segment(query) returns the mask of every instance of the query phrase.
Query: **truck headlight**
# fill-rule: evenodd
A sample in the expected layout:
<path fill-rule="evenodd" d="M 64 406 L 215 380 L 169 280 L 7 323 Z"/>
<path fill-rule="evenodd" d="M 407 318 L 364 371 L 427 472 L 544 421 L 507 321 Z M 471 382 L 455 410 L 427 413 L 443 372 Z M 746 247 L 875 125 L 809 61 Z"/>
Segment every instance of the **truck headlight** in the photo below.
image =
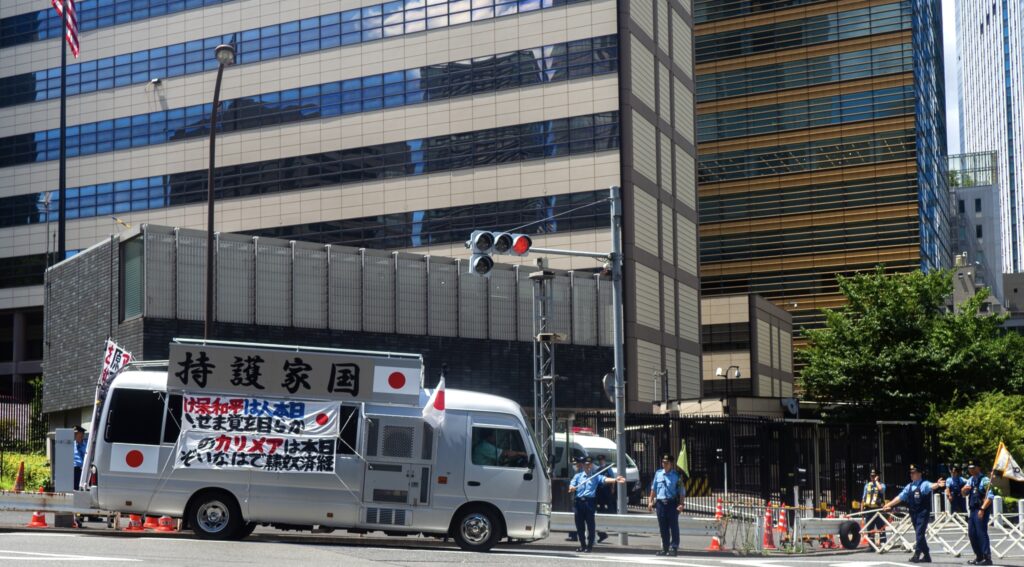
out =
<path fill-rule="evenodd" d="M 551 504 L 548 502 L 539 502 L 537 508 L 537 514 L 542 515 L 551 516 Z"/>

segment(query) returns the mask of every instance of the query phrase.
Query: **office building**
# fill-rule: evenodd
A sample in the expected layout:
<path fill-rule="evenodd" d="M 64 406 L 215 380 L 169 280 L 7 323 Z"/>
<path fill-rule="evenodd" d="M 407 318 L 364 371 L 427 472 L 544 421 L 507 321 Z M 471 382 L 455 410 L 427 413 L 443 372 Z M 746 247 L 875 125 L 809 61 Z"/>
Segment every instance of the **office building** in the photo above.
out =
<path fill-rule="evenodd" d="M 956 15 L 960 89 L 961 150 L 968 153 L 995 151 L 998 157 L 999 185 L 999 204 L 1001 211 L 1001 235 L 1002 273 L 1021 272 L 1024 253 L 1024 180 L 1021 161 L 1024 157 L 1024 83 L 1024 4 L 1016 0 L 956 0 Z"/>
<path fill-rule="evenodd" d="M 691 8 L 682 0 L 360 0 L 283 2 L 278 0 L 85 2 L 81 7 L 81 57 L 68 65 L 67 250 L 83 250 L 114 233 L 146 223 L 204 229 L 210 104 L 216 73 L 215 45 L 234 44 L 236 64 L 225 69 L 217 141 L 217 231 L 381 250 L 460 256 L 470 230 L 520 228 L 533 234 L 537 246 L 609 251 L 607 187 L 620 184 L 624 193 L 625 311 L 630 409 L 647 410 L 655 392 L 630 377 L 664 370 L 670 375 L 673 395 L 699 395 L 700 379 Z M 0 311 L 38 310 L 43 301 L 42 276 L 57 222 L 59 65 L 59 24 L 48 5 L 19 0 L 0 6 L 0 304 Z M 593 260 L 552 258 L 552 267 L 589 271 L 601 270 Z"/>
<path fill-rule="evenodd" d="M 758 294 L 792 313 L 795 332 L 822 324 L 820 309 L 842 305 L 835 275 L 870 271 L 882 263 L 890 273 L 950 266 L 942 41 L 939 0 L 908 0 L 753 2 L 742 0 L 694 0 L 697 94 L 702 296 Z"/>
<path fill-rule="evenodd" d="M 978 286 L 988 287 L 997 304 L 1003 304 L 1003 255 L 997 160 L 997 154 L 993 152 L 956 155 L 949 157 L 949 183 L 954 211 L 951 220 L 951 241 L 955 259 L 954 266 L 959 274 L 962 268 L 969 267 L 974 283 Z"/>

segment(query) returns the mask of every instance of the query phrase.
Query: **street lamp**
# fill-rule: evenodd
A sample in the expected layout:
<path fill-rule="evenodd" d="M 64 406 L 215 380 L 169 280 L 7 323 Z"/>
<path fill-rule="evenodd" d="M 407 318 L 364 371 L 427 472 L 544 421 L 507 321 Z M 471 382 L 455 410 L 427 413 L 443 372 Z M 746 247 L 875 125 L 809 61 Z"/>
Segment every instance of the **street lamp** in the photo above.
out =
<path fill-rule="evenodd" d="M 720 367 L 716 369 L 716 377 L 725 378 L 726 396 L 727 403 L 731 396 L 729 377 L 729 372 L 735 370 L 733 377 L 733 379 L 739 379 L 741 375 L 739 366 L 731 365 L 725 371 Z M 731 405 L 727 414 L 727 415 L 731 415 Z"/>
<path fill-rule="evenodd" d="M 220 100 L 220 94 L 223 72 L 225 67 L 234 63 L 235 53 L 234 46 L 227 44 L 220 44 L 215 49 L 215 56 L 219 64 L 216 79 L 212 107 L 211 109 L 207 198 L 208 203 L 207 220 L 206 290 L 204 332 L 204 340 L 209 338 L 209 333 L 213 318 L 213 303 L 214 281 L 213 265 L 214 255 L 214 192 L 215 148 L 217 117 Z"/>

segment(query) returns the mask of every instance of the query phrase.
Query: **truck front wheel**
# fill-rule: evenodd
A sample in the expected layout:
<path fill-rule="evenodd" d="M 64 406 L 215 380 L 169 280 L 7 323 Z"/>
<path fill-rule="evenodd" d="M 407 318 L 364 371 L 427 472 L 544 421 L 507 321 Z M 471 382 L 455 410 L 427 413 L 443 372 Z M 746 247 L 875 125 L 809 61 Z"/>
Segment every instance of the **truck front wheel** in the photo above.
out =
<path fill-rule="evenodd" d="M 454 526 L 454 538 L 459 547 L 466 551 L 486 552 L 493 548 L 501 537 L 501 527 L 499 521 L 492 512 L 484 508 L 469 508 L 460 515 Z"/>
<path fill-rule="evenodd" d="M 197 495 L 191 504 L 189 514 L 189 523 L 196 535 L 202 539 L 221 540 L 233 539 L 244 526 L 239 507 L 233 496 L 221 491 L 211 491 Z"/>

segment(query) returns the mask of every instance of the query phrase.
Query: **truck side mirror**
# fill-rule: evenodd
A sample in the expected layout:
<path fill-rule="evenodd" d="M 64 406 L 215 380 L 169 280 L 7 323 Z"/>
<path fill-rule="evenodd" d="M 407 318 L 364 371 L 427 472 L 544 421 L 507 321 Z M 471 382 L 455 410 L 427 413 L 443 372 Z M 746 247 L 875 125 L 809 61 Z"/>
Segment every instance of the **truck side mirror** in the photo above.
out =
<path fill-rule="evenodd" d="M 534 454 L 530 454 L 528 460 L 528 466 L 531 470 L 535 468 L 536 464 L 536 455 Z"/>

